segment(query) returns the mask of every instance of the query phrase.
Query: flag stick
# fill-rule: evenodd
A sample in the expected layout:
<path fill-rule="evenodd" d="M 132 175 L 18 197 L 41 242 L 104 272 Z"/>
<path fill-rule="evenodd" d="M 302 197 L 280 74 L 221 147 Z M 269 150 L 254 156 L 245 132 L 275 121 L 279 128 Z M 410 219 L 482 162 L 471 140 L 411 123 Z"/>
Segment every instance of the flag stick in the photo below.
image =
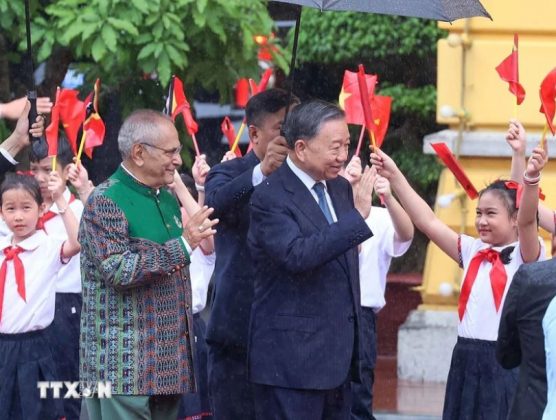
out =
<path fill-rule="evenodd" d="M 374 132 L 373 130 L 369 128 L 368 130 L 369 130 L 371 141 L 372 146 L 374 152 L 377 148 L 377 146 L 375 137 Z"/>
<path fill-rule="evenodd" d="M 237 135 L 232 146 L 230 150 L 231 151 L 234 153 L 235 153 L 235 149 L 237 148 L 241 135 L 242 135 L 246 125 L 245 120 L 243 120 Z"/>
<path fill-rule="evenodd" d="M 548 125 L 549 124 L 545 123 L 541 139 L 538 146 L 542 148 L 543 150 L 545 147 L 546 141 L 546 137 L 548 130 Z"/>
<path fill-rule="evenodd" d="M 52 171 L 56 171 L 56 167 L 57 157 L 55 154 L 52 158 Z"/>
<path fill-rule="evenodd" d="M 354 157 L 355 156 L 359 156 L 363 140 L 365 131 L 365 125 L 362 125 L 361 129 L 357 146 Z"/>
<path fill-rule="evenodd" d="M 194 133 L 192 134 L 191 135 L 193 142 L 193 143 L 195 150 L 196 156 L 200 156 L 200 152 L 196 138 L 195 134 Z"/>
<path fill-rule="evenodd" d="M 77 158 L 77 162 L 76 163 L 78 167 L 79 167 L 81 156 L 84 148 L 85 140 L 85 131 L 86 130 L 82 129 L 82 134 L 78 151 L 76 158 Z"/>

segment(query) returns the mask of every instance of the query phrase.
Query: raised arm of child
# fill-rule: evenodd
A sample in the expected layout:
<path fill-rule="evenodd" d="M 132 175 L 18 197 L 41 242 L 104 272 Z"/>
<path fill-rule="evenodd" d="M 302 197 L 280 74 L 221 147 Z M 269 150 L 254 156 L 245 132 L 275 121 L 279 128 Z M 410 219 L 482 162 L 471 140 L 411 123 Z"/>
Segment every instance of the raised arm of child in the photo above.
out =
<path fill-rule="evenodd" d="M 188 217 L 192 217 L 196 213 L 201 210 L 202 206 L 195 200 L 185 185 L 177 171 L 175 171 L 173 184 L 172 188 L 185 212 Z M 212 235 L 210 237 L 203 239 L 200 244 L 202 249 L 205 254 L 211 254 L 214 250 L 214 240 Z"/>
<path fill-rule="evenodd" d="M 380 150 L 376 150 L 376 152 L 371 154 L 371 159 L 372 165 L 376 167 L 378 174 L 388 179 L 393 190 L 395 192 L 403 207 L 416 227 L 445 252 L 450 257 L 455 261 L 459 263 L 458 240 L 458 234 L 441 221 L 434 213 L 427 203 L 415 192 L 392 159 Z"/>
<path fill-rule="evenodd" d="M 68 164 L 68 178 L 70 182 L 75 188 L 80 200 L 84 203 L 86 202 L 91 193 L 94 189 L 93 183 L 89 180 L 88 173 L 85 167 L 81 164 L 78 165 L 74 163 Z"/>
<path fill-rule="evenodd" d="M 526 169 L 527 162 L 525 154 L 526 152 L 526 131 L 520 122 L 514 119 L 510 121 L 509 127 L 506 136 L 506 140 L 512 149 L 511 175 L 511 179 L 523 185 L 523 174 Z M 544 229 L 552 233 L 556 233 L 556 228 L 554 220 L 554 212 L 550 209 L 539 202 L 538 210 L 539 214 L 539 225 Z"/>
<path fill-rule="evenodd" d="M 205 192 L 204 188 L 207 175 L 210 170 L 210 166 L 206 163 L 206 157 L 203 153 L 203 155 L 197 156 L 193 165 L 192 170 L 192 174 L 198 194 L 198 201 L 199 206 L 203 206 L 205 201 Z"/>
<path fill-rule="evenodd" d="M 385 177 L 379 175 L 375 182 L 374 189 L 377 194 L 383 198 L 384 204 L 391 218 L 394 228 L 396 241 L 401 242 L 406 242 L 412 240 L 414 235 L 414 226 L 409 216 L 391 192 L 390 183 Z"/>
<path fill-rule="evenodd" d="M 537 261 L 541 250 L 538 238 L 536 213 L 537 215 L 538 204 L 539 184 L 541 173 L 548 159 L 546 150 L 537 146 L 533 152 L 527 163 L 526 169 L 523 175 L 523 190 L 519 204 L 518 217 L 518 236 L 520 244 L 521 255 L 524 262 L 530 262 Z"/>
<path fill-rule="evenodd" d="M 48 183 L 48 188 L 52 196 L 53 202 L 57 205 L 60 216 L 61 215 L 68 237 L 62 247 L 62 257 L 66 259 L 70 258 L 80 252 L 80 245 L 78 241 L 78 222 L 68 203 L 63 196 L 63 191 L 65 190 L 65 186 L 60 176 L 56 171 L 51 171 Z"/>

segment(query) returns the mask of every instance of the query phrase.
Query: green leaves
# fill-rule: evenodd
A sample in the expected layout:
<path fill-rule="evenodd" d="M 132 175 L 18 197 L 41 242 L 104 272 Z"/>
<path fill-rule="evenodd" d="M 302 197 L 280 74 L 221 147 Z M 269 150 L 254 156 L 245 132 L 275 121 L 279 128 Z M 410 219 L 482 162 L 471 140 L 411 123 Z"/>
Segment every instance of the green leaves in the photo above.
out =
<path fill-rule="evenodd" d="M 105 85 L 119 86 L 130 79 L 147 75 L 158 79 L 162 85 L 166 86 L 172 74 L 179 74 L 187 86 L 201 85 L 206 88 L 220 90 L 224 99 L 228 98 L 238 77 L 258 77 L 257 53 L 258 48 L 252 39 L 254 35 L 269 35 L 273 29 L 273 22 L 268 15 L 265 0 L 153 0 L 53 0 L 46 3 L 32 0 L 33 11 L 34 50 L 39 61 L 47 59 L 55 49 L 61 46 L 68 48 L 73 54 L 75 63 L 84 72 L 101 78 Z M 23 22 L 23 2 L 0 2 L 0 28 L 13 34 L 13 22 Z M 23 38 L 21 25 L 12 37 L 19 43 Z M 285 67 L 281 54 L 278 46 L 278 62 Z"/>

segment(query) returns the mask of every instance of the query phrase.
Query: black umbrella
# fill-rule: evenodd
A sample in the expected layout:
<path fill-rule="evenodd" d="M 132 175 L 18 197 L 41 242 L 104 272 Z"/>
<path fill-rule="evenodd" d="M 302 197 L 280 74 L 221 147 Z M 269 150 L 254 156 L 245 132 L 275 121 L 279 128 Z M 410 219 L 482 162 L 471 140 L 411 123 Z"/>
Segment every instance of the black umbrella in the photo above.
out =
<path fill-rule="evenodd" d="M 321 9 L 319 10 L 350 11 L 423 18 L 449 22 L 463 18 L 477 17 L 481 16 L 491 18 L 490 15 L 478 0 L 270 0 L 275 1 Z M 290 96 L 292 91 L 295 77 L 295 66 L 297 51 L 298 39 L 301 17 L 301 8 L 300 6 L 296 21 L 290 71 Z"/>
<path fill-rule="evenodd" d="M 29 127 L 36 121 L 37 115 L 36 101 L 37 95 L 35 84 L 31 37 L 30 14 L 30 7 L 29 0 L 24 0 L 25 6 L 27 53 L 27 65 L 28 87 L 27 97 L 31 104 L 31 106 L 28 117 Z M 35 155 L 41 158 L 47 156 L 48 152 L 48 146 L 43 134 L 39 139 L 30 135 L 28 135 Z"/>

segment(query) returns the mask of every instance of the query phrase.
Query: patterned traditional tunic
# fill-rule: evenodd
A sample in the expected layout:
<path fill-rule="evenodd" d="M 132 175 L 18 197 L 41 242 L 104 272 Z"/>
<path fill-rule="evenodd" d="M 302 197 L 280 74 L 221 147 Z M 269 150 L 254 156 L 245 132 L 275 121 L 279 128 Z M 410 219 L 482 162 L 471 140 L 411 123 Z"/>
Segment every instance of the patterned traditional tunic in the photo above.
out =
<path fill-rule="evenodd" d="M 181 394 L 195 389 L 192 359 L 192 341 L 191 288 L 188 269 L 189 257 L 181 238 L 182 228 L 179 206 L 174 197 L 166 189 L 156 190 L 139 183 L 120 167 L 110 178 L 95 189 L 87 202 L 80 225 L 81 263 L 83 290 L 83 308 L 81 320 L 80 373 L 81 386 L 94 390 L 98 381 L 111 381 L 113 394 L 137 395 Z"/>

